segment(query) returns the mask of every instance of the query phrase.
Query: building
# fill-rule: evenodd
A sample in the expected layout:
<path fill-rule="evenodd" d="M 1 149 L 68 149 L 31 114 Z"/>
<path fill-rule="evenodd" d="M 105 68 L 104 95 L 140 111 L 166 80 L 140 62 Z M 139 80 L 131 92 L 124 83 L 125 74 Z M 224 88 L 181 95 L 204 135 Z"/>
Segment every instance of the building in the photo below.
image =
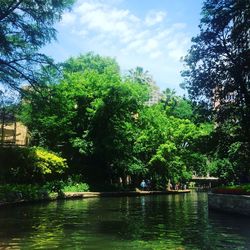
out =
<path fill-rule="evenodd" d="M 146 105 L 151 106 L 155 104 L 159 103 L 162 98 L 162 92 L 161 94 L 159 87 L 154 83 L 156 82 L 151 81 L 149 84 L 151 92 L 150 90 L 150 97 L 148 101 L 147 100 Z"/>
<path fill-rule="evenodd" d="M 29 138 L 30 138 L 27 127 L 22 124 L 21 122 L 17 122 L 15 116 L 11 112 L 7 112 L 4 108 L 0 112 L 0 146 L 27 146 L 29 142 Z"/>
<path fill-rule="evenodd" d="M 27 146 L 29 142 L 29 134 L 26 126 L 19 122 L 13 122 L 15 123 L 10 123 L 2 124 L 1 128 L 0 137 L 1 145 L 8 145 L 23 146 Z"/>

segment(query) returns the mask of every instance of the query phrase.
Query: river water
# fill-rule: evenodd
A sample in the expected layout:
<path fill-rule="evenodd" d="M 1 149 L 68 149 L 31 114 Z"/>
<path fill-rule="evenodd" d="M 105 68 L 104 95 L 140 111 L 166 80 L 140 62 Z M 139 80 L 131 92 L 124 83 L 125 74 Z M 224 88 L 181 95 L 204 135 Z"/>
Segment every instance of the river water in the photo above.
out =
<path fill-rule="evenodd" d="M 188 194 L 135 197 L 107 198 L 95 198 L 80 200 L 73 200 L 33 204 L 24 204 L 19 206 L 0 208 L 0 249 L 96 249 L 105 250 L 134 249 L 138 250 L 143 249 L 176 249 L 180 250 L 187 249 L 193 250 L 198 249 L 250 249 L 250 218 L 246 217 L 208 211 L 207 204 L 207 194 L 193 192 Z"/>

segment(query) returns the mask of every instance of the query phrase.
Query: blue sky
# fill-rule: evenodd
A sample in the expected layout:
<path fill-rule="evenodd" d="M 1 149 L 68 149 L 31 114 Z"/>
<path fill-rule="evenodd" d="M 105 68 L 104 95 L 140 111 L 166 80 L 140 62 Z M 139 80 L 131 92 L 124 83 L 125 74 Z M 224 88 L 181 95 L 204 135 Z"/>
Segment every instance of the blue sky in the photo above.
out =
<path fill-rule="evenodd" d="M 53 57 L 57 62 L 65 60 L 71 56 L 76 56 L 87 52 L 92 51 L 101 55 L 116 58 L 120 66 L 123 73 L 132 68 L 139 66 L 150 72 L 159 87 L 163 90 L 168 87 L 176 90 L 180 94 L 184 92 L 178 87 L 182 80 L 180 72 L 183 68 L 183 62 L 179 59 L 185 55 L 191 44 L 190 39 L 198 33 L 198 27 L 202 3 L 202 0 L 77 0 L 71 11 L 64 13 L 61 22 L 56 25 L 57 33 L 57 40 L 44 48 L 43 52 Z"/>

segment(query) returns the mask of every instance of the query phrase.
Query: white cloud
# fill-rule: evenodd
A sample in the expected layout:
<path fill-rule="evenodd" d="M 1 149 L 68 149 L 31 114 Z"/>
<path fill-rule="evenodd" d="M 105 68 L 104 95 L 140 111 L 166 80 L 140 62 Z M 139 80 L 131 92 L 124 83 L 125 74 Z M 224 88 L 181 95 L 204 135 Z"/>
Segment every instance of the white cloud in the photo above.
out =
<path fill-rule="evenodd" d="M 158 41 L 152 38 L 148 39 L 144 47 L 144 49 L 146 52 L 150 52 L 153 51 L 158 48 Z"/>
<path fill-rule="evenodd" d="M 104 33 L 108 36 L 110 36 L 118 38 L 122 41 L 126 42 L 131 40 L 135 32 L 136 27 L 139 20 L 137 17 L 131 14 L 129 10 L 118 9 L 116 8 L 100 2 L 85 2 L 79 6 L 75 12 L 79 19 L 81 24 L 80 29 L 87 29 L 93 32 Z"/>
<path fill-rule="evenodd" d="M 110 1 L 117 3 L 121 0 L 112 0 L 108 1 L 98 0 L 87 0 L 82 3 L 82 1 L 75 7 L 71 13 L 66 13 L 63 18 L 62 24 L 70 24 L 73 26 L 71 30 L 73 33 L 88 39 L 93 47 L 103 47 L 103 49 L 116 48 L 124 54 L 134 53 L 141 56 L 145 56 L 151 58 L 157 58 L 167 53 L 172 59 L 176 60 L 183 50 L 182 47 L 186 44 L 180 43 L 176 40 L 172 40 L 176 31 L 180 32 L 186 25 L 182 23 L 176 23 L 171 26 L 165 27 L 156 27 L 156 24 L 163 22 L 167 12 L 150 10 L 146 15 L 145 19 L 139 17 L 132 13 L 127 9 L 122 9 L 116 4 L 111 6 Z M 176 44 L 176 47 L 171 46 L 171 42 Z M 167 49 L 171 51 L 164 51 Z"/>
<path fill-rule="evenodd" d="M 172 26 L 172 28 L 176 30 L 180 30 L 185 29 L 187 25 L 185 24 L 187 23 L 174 23 Z"/>
<path fill-rule="evenodd" d="M 166 16 L 166 12 L 160 11 L 150 11 L 147 15 L 145 19 L 145 24 L 148 26 L 152 26 L 159 23 L 163 21 Z"/>
<path fill-rule="evenodd" d="M 130 10 L 125 8 L 120 8 L 119 3 L 124 0 L 85 0 L 83 1 L 78 1 L 72 11 L 64 14 L 61 22 L 61 26 L 68 29 L 65 33 L 71 38 L 70 42 L 74 40 L 73 48 L 75 54 L 83 53 L 87 51 L 94 51 L 100 54 L 116 57 L 121 66 L 131 68 L 137 65 L 141 66 L 151 71 L 153 69 L 152 74 L 159 74 L 161 68 L 163 69 L 162 78 L 166 77 L 165 74 L 171 75 L 178 74 L 181 68 L 179 58 L 186 54 L 186 51 L 189 46 L 189 37 L 186 33 L 186 24 L 181 22 L 171 23 L 165 21 L 166 12 L 150 10 L 143 16 L 139 16 Z M 68 42 L 67 46 L 71 46 Z"/>
<path fill-rule="evenodd" d="M 61 25 L 65 26 L 69 25 L 73 25 L 74 24 L 76 19 L 76 15 L 75 15 L 71 13 L 64 13 L 62 16 L 62 18 Z"/>
<path fill-rule="evenodd" d="M 152 53 L 150 53 L 150 58 L 155 59 L 159 58 L 164 54 L 162 52 L 158 50 L 159 51 L 156 51 Z"/>
<path fill-rule="evenodd" d="M 181 57 L 185 55 L 186 49 L 188 47 L 189 43 L 189 39 L 188 39 L 182 34 L 177 34 L 166 46 L 169 56 L 173 59 L 177 61 L 178 59 L 179 61 Z"/>

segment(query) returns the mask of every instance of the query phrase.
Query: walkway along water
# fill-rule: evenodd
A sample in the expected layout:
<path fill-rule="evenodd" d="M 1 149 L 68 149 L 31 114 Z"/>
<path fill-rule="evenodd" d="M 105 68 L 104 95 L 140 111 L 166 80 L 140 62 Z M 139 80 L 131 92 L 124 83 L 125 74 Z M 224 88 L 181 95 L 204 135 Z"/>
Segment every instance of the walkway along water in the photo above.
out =
<path fill-rule="evenodd" d="M 59 193 L 54 193 L 48 194 L 48 196 L 34 200 L 29 200 L 19 199 L 14 201 L 8 202 L 1 202 L 0 200 L 0 206 L 4 206 L 8 205 L 17 204 L 28 202 L 45 201 L 50 201 L 66 199 L 83 199 L 87 198 L 108 197 L 124 197 L 141 196 L 156 195 L 160 195 L 179 194 L 188 193 L 191 191 L 189 190 L 179 190 L 159 191 L 141 191 L 137 190 L 135 191 L 111 192 L 68 192 L 57 194 Z"/>

